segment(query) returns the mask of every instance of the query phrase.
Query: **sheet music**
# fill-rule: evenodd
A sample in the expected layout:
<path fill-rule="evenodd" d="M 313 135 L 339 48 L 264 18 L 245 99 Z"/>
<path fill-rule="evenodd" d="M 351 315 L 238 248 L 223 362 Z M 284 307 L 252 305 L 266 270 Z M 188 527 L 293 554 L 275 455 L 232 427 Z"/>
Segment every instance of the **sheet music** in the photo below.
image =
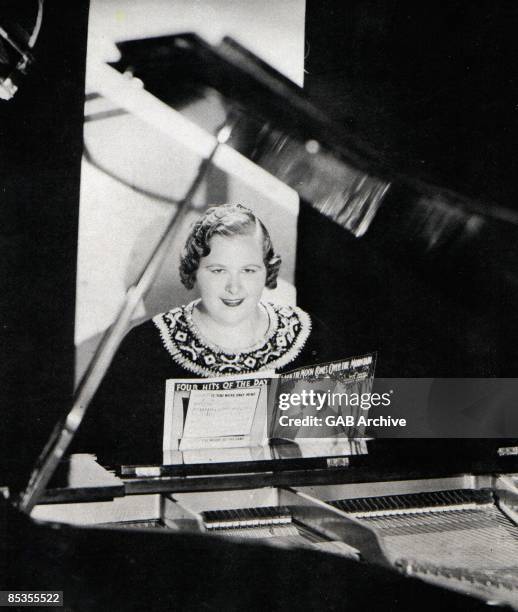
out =
<path fill-rule="evenodd" d="M 267 410 L 273 410 L 274 390 L 277 380 L 273 372 L 265 371 L 260 373 L 236 375 L 232 377 L 218 377 L 199 380 L 187 379 L 171 379 L 166 381 L 166 394 L 164 410 L 164 426 L 163 451 L 188 449 L 248 446 L 262 446 L 267 438 Z M 270 409 L 268 401 L 272 402 Z"/>
<path fill-rule="evenodd" d="M 260 388 L 244 388 L 244 389 L 220 390 L 195 390 L 191 391 L 183 435 L 184 438 L 213 438 L 221 436 L 233 436 L 250 435 L 253 419 L 257 405 Z"/>

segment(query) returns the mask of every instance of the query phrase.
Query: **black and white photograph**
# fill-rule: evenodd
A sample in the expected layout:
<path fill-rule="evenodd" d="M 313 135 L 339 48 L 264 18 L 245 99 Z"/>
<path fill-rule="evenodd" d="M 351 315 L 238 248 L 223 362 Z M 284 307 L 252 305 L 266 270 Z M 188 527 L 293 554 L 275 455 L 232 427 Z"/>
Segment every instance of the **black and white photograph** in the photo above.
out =
<path fill-rule="evenodd" d="M 70 612 L 118 610 L 381 610 L 518 610 L 518 165 L 515 151 L 518 140 L 518 5 L 512 1 L 229 0 L 1 0 L 0 5 L 0 327 L 1 331 L 0 608 L 57 607 Z"/>

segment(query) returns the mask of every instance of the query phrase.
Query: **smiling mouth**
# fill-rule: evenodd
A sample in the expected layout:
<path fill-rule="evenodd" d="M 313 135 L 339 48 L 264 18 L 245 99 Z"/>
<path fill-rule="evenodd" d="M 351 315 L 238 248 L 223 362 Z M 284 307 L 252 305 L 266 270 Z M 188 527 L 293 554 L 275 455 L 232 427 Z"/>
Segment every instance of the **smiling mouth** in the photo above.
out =
<path fill-rule="evenodd" d="M 231 307 L 236 307 L 240 305 L 241 305 L 245 298 L 229 300 L 231 299 L 225 299 L 221 298 L 222 301 L 226 306 Z"/>

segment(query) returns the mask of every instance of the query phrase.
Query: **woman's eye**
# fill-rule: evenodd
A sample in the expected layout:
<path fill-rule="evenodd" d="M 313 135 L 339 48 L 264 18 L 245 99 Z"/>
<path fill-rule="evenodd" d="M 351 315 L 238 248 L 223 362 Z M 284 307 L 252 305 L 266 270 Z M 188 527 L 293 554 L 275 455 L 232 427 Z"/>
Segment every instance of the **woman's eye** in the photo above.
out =
<path fill-rule="evenodd" d="M 257 272 L 257 269 L 253 268 L 245 268 L 243 271 L 248 274 L 254 273 Z"/>
<path fill-rule="evenodd" d="M 210 269 L 211 273 L 215 274 L 219 274 L 223 272 L 223 269 L 219 268 L 214 268 Z"/>

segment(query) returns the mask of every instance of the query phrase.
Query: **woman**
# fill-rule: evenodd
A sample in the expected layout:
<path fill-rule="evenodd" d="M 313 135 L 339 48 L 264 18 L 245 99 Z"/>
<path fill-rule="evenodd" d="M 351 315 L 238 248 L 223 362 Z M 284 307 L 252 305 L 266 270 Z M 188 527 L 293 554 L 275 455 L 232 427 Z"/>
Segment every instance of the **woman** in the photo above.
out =
<path fill-rule="evenodd" d="M 102 454 L 115 448 L 132 462 L 157 455 L 161 450 L 165 389 L 165 380 L 173 378 L 209 377 L 269 370 L 284 371 L 330 359 L 321 326 L 300 308 L 266 303 L 260 300 L 264 287 L 275 288 L 281 259 L 274 251 L 269 234 L 263 223 L 248 209 L 240 205 L 225 204 L 221 206 L 209 208 L 193 227 L 181 256 L 180 269 L 181 280 L 188 289 L 198 287 L 200 299 L 161 314 L 133 329 L 122 342 L 110 369 L 94 399 L 90 417 L 85 427 L 87 440 L 82 445 L 84 449 Z"/>

